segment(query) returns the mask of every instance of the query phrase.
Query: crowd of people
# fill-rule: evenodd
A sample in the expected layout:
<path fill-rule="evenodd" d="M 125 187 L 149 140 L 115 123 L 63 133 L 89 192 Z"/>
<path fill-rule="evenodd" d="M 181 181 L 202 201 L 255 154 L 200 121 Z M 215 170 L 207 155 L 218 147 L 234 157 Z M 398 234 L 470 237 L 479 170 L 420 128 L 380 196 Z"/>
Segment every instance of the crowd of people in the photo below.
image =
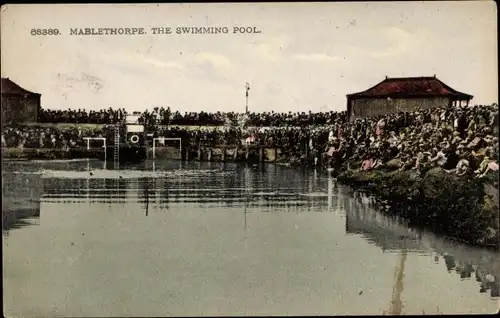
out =
<path fill-rule="evenodd" d="M 117 109 L 115 110 L 111 108 L 107 109 L 102 109 L 97 111 L 81 109 L 74 110 L 70 109 L 66 110 L 56 110 L 44 109 L 42 108 L 38 115 L 38 121 L 41 123 L 64 123 L 97 124 L 111 124 L 120 122 L 126 119 L 126 111 L 123 109 Z"/>
<path fill-rule="evenodd" d="M 323 163 L 333 168 L 369 171 L 375 169 L 426 171 L 439 166 L 449 173 L 483 176 L 490 171 L 498 171 L 498 108 L 495 104 L 466 107 L 439 108 L 397 113 L 348 121 L 345 112 L 301 113 L 248 113 L 243 115 L 235 113 L 172 113 L 169 108 L 155 108 L 140 115 L 140 122 L 146 126 L 146 130 L 158 136 L 182 139 L 184 145 L 201 143 L 206 145 L 235 144 L 243 142 L 256 143 L 282 149 L 282 153 L 288 156 L 311 158 L 313 164 Z M 81 127 L 62 130 L 37 126 L 10 126 L 2 130 L 2 147 L 60 148 L 83 147 L 86 143 L 81 137 L 106 137 L 110 144 L 114 138 L 112 126 L 98 130 L 82 132 Z M 111 124 L 125 119 L 126 113 L 123 109 L 115 110 L 110 109 L 96 112 L 77 111 L 57 111 L 43 110 L 41 122 L 90 123 Z M 200 126 L 193 129 L 181 126 Z"/>
<path fill-rule="evenodd" d="M 11 148 L 43 148 L 66 149 L 81 147 L 87 147 L 87 143 L 84 137 L 95 137 L 106 138 L 109 145 L 114 136 L 114 131 L 112 127 L 105 127 L 101 129 L 92 129 L 84 131 L 79 127 L 74 127 L 62 129 L 54 127 L 46 127 L 34 125 L 33 126 L 15 125 L 10 125 L 3 128 L 1 138 L 2 147 Z"/>
<path fill-rule="evenodd" d="M 402 170 L 414 170 L 418 173 L 422 173 L 436 167 L 442 167 L 446 172 L 461 175 L 469 174 L 481 177 L 490 171 L 498 171 L 498 136 L 498 111 L 497 105 L 456 108 L 442 108 L 419 110 L 409 113 L 400 113 L 362 119 L 351 122 L 336 122 L 333 127 L 328 133 L 326 148 L 315 148 L 319 153 L 323 153 L 332 167 L 367 171 L 375 169 Z M 321 146 L 327 133 L 323 131 L 319 135 L 315 134 L 317 143 Z M 316 140 L 312 139 L 310 143 L 314 145 Z"/>
<path fill-rule="evenodd" d="M 146 110 L 140 113 L 139 122 L 147 126 L 168 125 L 207 126 L 222 126 L 226 125 L 228 121 L 233 121 L 239 114 L 235 112 L 218 112 L 212 113 L 202 112 L 186 112 L 183 114 L 178 111 L 172 112 L 170 108 L 158 107 L 154 107 L 152 111 Z M 272 111 L 260 113 L 249 112 L 247 116 L 247 124 L 251 126 L 261 127 L 280 126 L 285 124 L 292 126 L 299 126 L 322 125 L 328 124 L 338 119 L 345 120 L 345 112 L 321 112 L 317 113 L 307 112 L 300 112 L 276 113 Z M 44 123 L 60 123 L 111 124 L 122 123 L 126 120 L 126 116 L 129 115 L 125 109 L 115 109 L 109 108 L 96 111 L 82 109 L 74 110 L 70 109 L 66 110 L 59 110 L 41 109 L 39 116 L 39 122 Z"/>
<path fill-rule="evenodd" d="M 214 113 L 198 112 L 187 112 L 183 114 L 177 111 L 173 113 L 169 107 L 154 107 L 152 111 L 147 110 L 141 113 L 139 120 L 141 124 L 150 125 L 202 125 L 207 126 L 224 125 L 227 115 L 220 112 Z M 46 123 L 58 123 L 62 122 L 69 123 L 102 124 L 111 124 L 122 123 L 126 120 L 126 116 L 129 115 L 125 109 L 115 109 L 109 108 L 96 111 L 82 109 L 74 110 L 70 109 L 66 110 L 52 110 L 42 109 L 39 115 L 39 122 Z"/>

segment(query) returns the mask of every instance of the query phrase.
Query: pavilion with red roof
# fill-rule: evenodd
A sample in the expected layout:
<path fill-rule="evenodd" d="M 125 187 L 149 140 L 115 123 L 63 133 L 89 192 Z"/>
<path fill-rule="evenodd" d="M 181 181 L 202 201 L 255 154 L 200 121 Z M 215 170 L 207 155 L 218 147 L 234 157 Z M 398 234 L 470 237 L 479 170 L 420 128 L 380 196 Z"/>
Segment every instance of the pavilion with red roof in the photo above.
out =
<path fill-rule="evenodd" d="M 391 78 L 386 77 L 383 81 L 372 87 L 364 91 L 347 95 L 347 111 L 350 120 L 372 116 L 376 116 L 401 112 L 409 112 L 418 109 L 425 109 L 441 107 L 452 107 L 462 105 L 468 105 L 473 96 L 456 90 L 445 84 L 434 75 L 433 77 L 413 77 Z"/>

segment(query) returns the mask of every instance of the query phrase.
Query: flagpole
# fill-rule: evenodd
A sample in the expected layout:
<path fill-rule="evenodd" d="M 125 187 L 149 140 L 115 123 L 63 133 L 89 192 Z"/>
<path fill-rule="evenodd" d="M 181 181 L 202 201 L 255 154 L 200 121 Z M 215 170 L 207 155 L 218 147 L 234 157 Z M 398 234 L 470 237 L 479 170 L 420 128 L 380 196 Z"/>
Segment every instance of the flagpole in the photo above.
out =
<path fill-rule="evenodd" d="M 248 101 L 250 86 L 248 82 L 246 84 L 246 113 L 248 113 Z"/>

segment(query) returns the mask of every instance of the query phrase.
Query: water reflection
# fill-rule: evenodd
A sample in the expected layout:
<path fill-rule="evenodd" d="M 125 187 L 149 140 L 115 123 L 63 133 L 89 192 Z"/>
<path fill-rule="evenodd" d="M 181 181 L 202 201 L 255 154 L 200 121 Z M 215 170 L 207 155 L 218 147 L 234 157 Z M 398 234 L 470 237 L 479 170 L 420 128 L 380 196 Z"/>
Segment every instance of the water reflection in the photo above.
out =
<path fill-rule="evenodd" d="M 2 229 L 5 235 L 8 231 L 30 225 L 39 225 L 40 211 L 40 201 L 43 191 L 42 179 L 40 174 L 26 174 L 20 169 L 14 169 L 10 171 L 6 169 L 2 169 Z"/>
<path fill-rule="evenodd" d="M 362 235 L 370 242 L 380 247 L 384 252 L 399 251 L 403 249 L 415 252 L 422 252 L 425 250 L 420 243 L 421 239 L 421 233 L 410 228 L 406 225 L 404 220 L 396 216 L 390 216 L 377 211 L 377 204 L 372 197 L 366 195 L 360 192 L 355 192 L 353 199 L 345 203 L 346 219 L 346 232 L 349 233 Z"/>
<path fill-rule="evenodd" d="M 475 278 L 481 284 L 478 290 L 482 293 L 490 291 L 490 296 L 494 298 L 499 297 L 499 286 L 500 262 L 497 253 L 457 243 L 435 235 L 420 229 L 409 228 L 405 220 L 396 216 L 389 216 L 384 213 L 380 212 L 380 204 L 375 201 L 373 197 L 357 191 L 345 206 L 346 216 L 346 233 L 361 235 L 369 242 L 379 247 L 385 252 L 394 252 L 399 253 L 408 251 L 428 255 L 433 255 L 435 263 L 439 263 L 441 257 L 448 273 L 456 272 L 462 280 L 471 279 L 472 274 L 475 273 Z"/>
<path fill-rule="evenodd" d="M 491 297 L 499 297 L 499 262 L 497 253 L 452 242 L 422 230 L 410 228 L 404 219 L 382 213 L 378 202 L 368 195 L 339 185 L 334 178 L 316 171 L 297 171 L 273 165 L 240 165 L 229 163 L 171 162 L 150 161 L 121 167 L 117 170 L 110 169 L 98 161 L 75 162 L 18 163 L 4 165 L 2 171 L 2 206 L 4 213 L 4 232 L 26 225 L 40 224 L 40 204 L 88 203 L 90 209 L 104 205 L 125 207 L 132 203 L 139 203 L 145 218 L 153 219 L 163 212 L 177 212 L 185 206 L 187 214 L 190 208 L 202 208 L 207 213 L 226 211 L 238 215 L 238 221 L 249 235 L 260 226 L 259 221 L 262 214 L 275 215 L 284 212 L 300 215 L 327 212 L 336 216 L 335 221 L 347 235 L 361 238 L 384 253 L 411 254 L 429 258 L 436 263 L 443 263 L 443 273 L 449 273 L 464 281 L 475 279 L 478 283 L 478 292 L 487 293 Z"/>
<path fill-rule="evenodd" d="M 323 205 L 315 203 L 326 201 L 328 196 L 326 192 L 307 192 L 308 188 L 312 189 L 321 188 L 319 185 L 314 188 L 305 183 L 298 189 L 288 182 L 285 178 L 268 184 L 264 178 L 267 174 L 264 169 L 254 166 L 225 165 L 225 169 L 221 166 L 214 163 L 198 173 L 180 168 L 168 170 L 165 175 L 160 176 L 129 178 L 125 176 L 109 176 L 102 170 L 96 170 L 88 169 L 90 174 L 83 178 L 44 178 L 43 183 L 44 189 L 43 202 L 75 202 L 88 201 L 92 203 L 104 203 L 137 202 L 144 204 L 148 203 L 159 209 L 169 209 L 169 203 L 194 203 L 198 205 L 236 207 L 262 207 L 264 212 L 279 209 L 291 212 L 307 207 L 308 211 L 323 211 Z M 126 167 L 132 170 L 148 171 L 147 163 L 144 167 L 138 165 Z M 158 172 L 156 163 L 154 172 Z"/>

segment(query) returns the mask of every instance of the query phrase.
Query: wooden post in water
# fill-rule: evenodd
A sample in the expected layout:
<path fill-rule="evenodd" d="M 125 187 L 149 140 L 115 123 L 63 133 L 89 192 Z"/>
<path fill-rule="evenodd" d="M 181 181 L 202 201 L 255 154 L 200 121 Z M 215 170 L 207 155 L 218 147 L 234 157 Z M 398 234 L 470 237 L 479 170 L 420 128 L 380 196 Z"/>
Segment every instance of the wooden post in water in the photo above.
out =
<path fill-rule="evenodd" d="M 250 152 L 250 148 L 247 144 L 245 154 L 245 161 L 248 162 Z"/>
<path fill-rule="evenodd" d="M 238 157 L 239 148 L 237 145 L 234 152 L 233 159 L 235 161 L 237 161 Z"/>
<path fill-rule="evenodd" d="M 210 148 L 208 149 L 207 158 L 210 163 L 211 162 L 212 156 L 212 148 Z"/>
<path fill-rule="evenodd" d="M 145 215 L 148 216 L 149 204 L 149 187 L 148 180 L 146 180 L 145 183 L 144 194 L 145 192 L 145 201 L 146 207 Z"/>
<path fill-rule="evenodd" d="M 200 143 L 198 146 L 198 155 L 197 153 L 198 157 L 198 161 L 201 161 L 202 159 L 202 149 Z"/>
<path fill-rule="evenodd" d="M 185 160 L 188 161 L 190 160 L 190 148 L 188 145 L 185 149 Z"/>
<path fill-rule="evenodd" d="M 261 164 L 264 160 L 264 148 L 265 147 L 261 146 L 259 148 L 259 161 Z"/>
<path fill-rule="evenodd" d="M 228 148 L 224 145 L 222 149 L 222 154 L 221 161 L 224 162 L 225 162 L 226 153 L 227 149 Z"/>

